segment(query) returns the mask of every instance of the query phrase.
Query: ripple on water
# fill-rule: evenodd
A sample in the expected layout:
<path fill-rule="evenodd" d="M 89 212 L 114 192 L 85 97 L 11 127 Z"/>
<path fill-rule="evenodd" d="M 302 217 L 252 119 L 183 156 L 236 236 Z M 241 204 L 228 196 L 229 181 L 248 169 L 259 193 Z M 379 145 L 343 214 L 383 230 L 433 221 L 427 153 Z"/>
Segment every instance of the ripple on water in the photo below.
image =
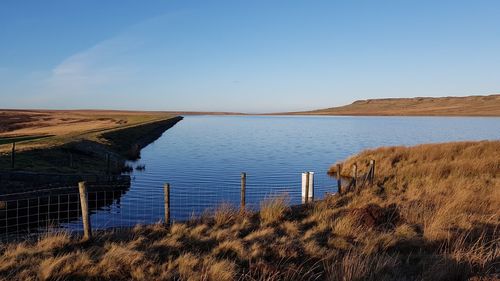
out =
<path fill-rule="evenodd" d="M 134 171 L 131 188 L 111 205 L 92 214 L 92 221 L 97 227 L 124 226 L 155 222 L 163 217 L 163 183 L 171 183 L 172 218 L 176 220 L 188 219 L 192 213 L 198 214 L 224 201 L 238 205 L 240 193 L 240 172 L 247 172 L 247 205 L 256 209 L 260 201 L 267 197 L 282 193 L 287 193 L 293 205 L 301 201 L 300 181 L 302 171 L 315 171 L 315 196 L 320 198 L 327 192 L 336 192 L 336 181 L 325 175 L 330 165 L 360 151 L 371 147 L 465 140 L 500 139 L 500 118 L 391 117 L 342 117 L 230 116 L 188 116 L 141 152 L 141 158 L 136 164 L 146 164 L 146 171 Z M 69 228 L 78 228 L 78 222 L 70 223 Z"/>

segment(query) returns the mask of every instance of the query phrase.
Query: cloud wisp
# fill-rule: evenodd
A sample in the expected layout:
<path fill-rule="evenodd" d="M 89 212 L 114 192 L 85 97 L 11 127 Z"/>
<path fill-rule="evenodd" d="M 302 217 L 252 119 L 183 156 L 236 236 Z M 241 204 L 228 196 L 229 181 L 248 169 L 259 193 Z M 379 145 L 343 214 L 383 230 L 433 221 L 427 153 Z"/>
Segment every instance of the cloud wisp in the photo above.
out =
<path fill-rule="evenodd" d="M 47 88 L 45 92 L 54 95 L 61 95 L 68 96 L 83 95 L 97 92 L 109 85 L 122 81 L 126 81 L 133 73 L 133 69 L 129 66 L 120 62 L 119 58 L 128 52 L 132 51 L 134 47 L 133 40 L 127 36 L 122 35 L 106 40 L 84 51 L 71 56 L 62 62 L 53 69 L 50 76 L 46 81 Z"/>

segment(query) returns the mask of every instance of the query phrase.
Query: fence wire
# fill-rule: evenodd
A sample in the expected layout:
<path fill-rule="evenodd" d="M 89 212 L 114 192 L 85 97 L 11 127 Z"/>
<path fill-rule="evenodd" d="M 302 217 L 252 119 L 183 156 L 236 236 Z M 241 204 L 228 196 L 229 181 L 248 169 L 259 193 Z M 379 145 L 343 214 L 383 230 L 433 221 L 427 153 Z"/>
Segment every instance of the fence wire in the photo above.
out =
<path fill-rule="evenodd" d="M 0 195 L 0 242 L 6 242 L 32 238 L 50 232 L 64 230 L 74 234 L 80 234 L 83 230 L 83 226 L 79 191 L 77 186 L 64 187 L 51 189 Z M 163 186 L 151 189 L 146 192 L 135 192 L 133 196 L 127 196 L 130 185 L 88 184 L 87 194 L 92 230 L 100 230 L 132 227 L 138 224 L 150 224 L 163 221 L 165 214 L 164 191 Z M 170 193 L 170 213 L 173 221 L 184 221 L 203 214 L 211 214 L 220 204 L 229 204 L 239 209 L 241 197 L 241 185 L 237 182 L 227 184 L 206 185 L 202 184 L 178 186 L 172 185 Z M 246 200 L 246 209 L 253 210 L 258 210 L 262 201 L 273 197 L 286 196 L 290 205 L 297 205 L 302 203 L 301 182 L 291 182 L 287 184 L 262 185 L 247 181 L 245 194 Z M 337 188 L 336 181 L 330 180 L 315 179 L 314 186 L 315 199 L 321 199 L 328 193 L 336 192 Z"/>

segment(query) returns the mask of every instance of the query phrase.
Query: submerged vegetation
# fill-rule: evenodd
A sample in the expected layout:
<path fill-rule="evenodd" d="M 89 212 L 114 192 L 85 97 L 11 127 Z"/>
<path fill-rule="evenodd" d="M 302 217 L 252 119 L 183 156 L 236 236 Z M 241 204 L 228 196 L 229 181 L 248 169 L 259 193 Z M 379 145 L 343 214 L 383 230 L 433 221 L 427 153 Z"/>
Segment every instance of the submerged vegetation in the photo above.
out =
<path fill-rule="evenodd" d="M 242 212 L 229 205 L 221 205 L 213 216 L 205 215 L 169 227 L 159 224 L 98 233 L 92 241 L 79 241 L 65 233 L 50 234 L 34 242 L 11 243 L 0 246 L 0 278 L 12 280 L 288 280 L 487 280 L 498 277 L 500 265 L 500 181 L 498 177 L 500 169 L 500 141 L 485 141 L 424 145 L 409 147 L 389 147 L 366 151 L 346 160 L 343 164 L 345 175 L 350 164 L 357 163 L 361 173 L 370 159 L 376 159 L 376 176 L 374 185 L 341 196 L 331 195 L 320 201 L 302 206 L 288 207 L 286 198 L 274 198 L 262 203 L 260 213 Z"/>

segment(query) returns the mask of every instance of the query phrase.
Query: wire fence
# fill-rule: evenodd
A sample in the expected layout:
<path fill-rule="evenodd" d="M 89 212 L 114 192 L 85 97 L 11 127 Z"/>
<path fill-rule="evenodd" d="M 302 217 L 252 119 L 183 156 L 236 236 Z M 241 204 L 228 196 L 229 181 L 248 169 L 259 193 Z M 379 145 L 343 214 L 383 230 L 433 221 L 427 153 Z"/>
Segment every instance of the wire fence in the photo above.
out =
<path fill-rule="evenodd" d="M 83 222 L 80 192 L 76 185 L 64 187 L 0 195 L 0 242 L 6 242 L 34 238 L 40 235 L 63 229 L 77 235 L 83 233 Z M 151 188 L 146 192 L 129 192 L 130 185 L 92 184 L 88 182 L 86 191 L 90 221 L 93 230 L 98 230 L 133 227 L 138 224 L 150 224 L 165 221 L 165 195 L 163 187 Z M 229 204 L 238 209 L 241 203 L 241 185 L 236 183 L 229 184 L 218 184 L 214 187 L 201 184 L 185 186 L 171 186 L 169 210 L 172 221 L 185 221 L 194 216 L 213 213 L 220 204 Z M 278 196 L 287 196 L 291 205 L 302 204 L 302 189 L 300 182 L 285 184 L 264 185 L 247 182 L 245 186 L 245 208 L 251 210 L 258 210 L 263 200 Z M 316 198 L 322 198 L 326 193 L 335 192 L 337 187 L 335 181 L 322 181 L 315 180 L 313 184 Z"/>

